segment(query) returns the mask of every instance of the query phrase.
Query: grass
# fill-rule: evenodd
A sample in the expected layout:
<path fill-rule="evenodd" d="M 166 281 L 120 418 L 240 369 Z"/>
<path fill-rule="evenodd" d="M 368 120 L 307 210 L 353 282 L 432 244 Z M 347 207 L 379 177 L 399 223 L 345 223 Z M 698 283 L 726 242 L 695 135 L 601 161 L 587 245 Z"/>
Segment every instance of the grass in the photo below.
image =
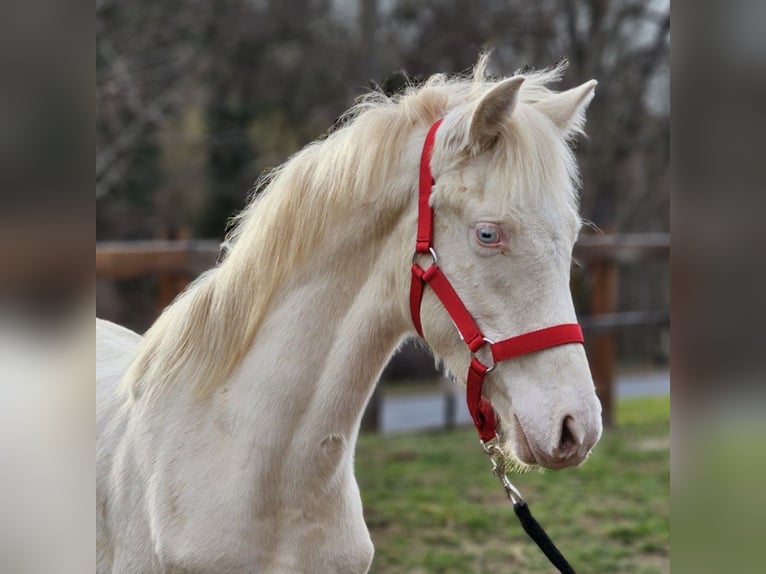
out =
<path fill-rule="evenodd" d="M 554 572 L 554 568 L 523 532 L 497 480 L 490 473 L 490 463 L 481 450 L 473 428 L 458 431 L 385 436 L 362 435 L 357 449 L 356 472 L 362 494 L 365 516 L 376 550 L 371 573 L 405 573 Z M 645 574 L 669 572 L 669 401 L 668 397 L 625 400 L 617 406 L 618 427 L 606 434 L 584 466 L 559 472 L 531 473 L 511 478 L 524 495 L 537 518 L 576 570 L 584 574 L 613 572 Z"/>

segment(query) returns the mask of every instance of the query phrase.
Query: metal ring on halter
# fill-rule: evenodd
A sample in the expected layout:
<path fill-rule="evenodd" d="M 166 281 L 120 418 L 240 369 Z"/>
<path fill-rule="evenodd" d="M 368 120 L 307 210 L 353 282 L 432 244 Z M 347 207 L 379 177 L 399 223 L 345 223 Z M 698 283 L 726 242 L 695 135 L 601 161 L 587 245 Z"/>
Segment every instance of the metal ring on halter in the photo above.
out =
<path fill-rule="evenodd" d="M 429 246 L 429 252 L 432 259 L 432 265 L 437 266 L 438 264 L 438 258 L 434 248 Z M 412 264 L 415 264 L 416 258 L 420 255 L 425 255 L 425 252 L 419 252 L 417 251 L 413 253 L 412 260 Z"/>
<path fill-rule="evenodd" d="M 486 366 L 483 361 L 479 360 L 486 369 L 486 373 L 491 372 L 496 367 L 496 363 L 493 358 L 491 366 Z M 484 348 L 485 344 L 491 346 L 496 342 L 486 337 L 482 337 L 484 343 L 477 351 Z M 476 352 L 471 351 L 471 357 L 472 359 L 476 358 Z M 492 357 L 491 350 L 490 352 L 490 358 Z"/>

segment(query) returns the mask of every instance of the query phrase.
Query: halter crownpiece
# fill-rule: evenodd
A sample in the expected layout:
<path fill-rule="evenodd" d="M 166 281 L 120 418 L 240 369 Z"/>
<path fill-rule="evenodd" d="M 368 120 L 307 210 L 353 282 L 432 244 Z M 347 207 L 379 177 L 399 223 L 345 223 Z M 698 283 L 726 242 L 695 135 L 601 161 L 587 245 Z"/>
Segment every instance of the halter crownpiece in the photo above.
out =
<path fill-rule="evenodd" d="M 425 286 L 429 285 L 445 308 L 471 353 L 471 359 L 467 376 L 467 405 L 475 426 L 483 442 L 487 442 L 496 437 L 496 422 L 494 410 L 488 400 L 481 395 L 484 379 L 498 362 L 559 345 L 584 342 L 582 331 L 578 323 L 560 324 L 494 342 L 485 337 L 438 264 L 437 254 L 433 244 L 433 230 L 434 212 L 430 205 L 431 190 L 435 182 L 429 165 L 437 131 L 442 122 L 441 118 L 431 126 L 425 139 L 420 162 L 417 239 L 411 269 L 410 309 L 413 323 L 418 334 L 423 337 L 420 310 Z M 476 356 L 476 352 L 486 345 L 490 348 L 493 365 L 485 365 Z M 424 270 L 417 262 L 420 254 L 431 258 L 430 265 Z"/>

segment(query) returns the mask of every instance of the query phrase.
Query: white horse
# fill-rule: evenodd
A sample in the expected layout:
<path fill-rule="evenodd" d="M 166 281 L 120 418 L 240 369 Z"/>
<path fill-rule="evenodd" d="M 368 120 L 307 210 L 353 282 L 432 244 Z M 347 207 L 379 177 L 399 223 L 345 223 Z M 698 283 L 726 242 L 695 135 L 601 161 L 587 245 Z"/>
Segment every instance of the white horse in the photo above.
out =
<path fill-rule="evenodd" d="M 374 555 L 353 470 L 353 456 L 362 413 L 380 373 L 398 344 L 415 333 L 409 309 L 410 267 L 416 230 L 419 157 L 428 128 L 441 117 L 430 164 L 436 182 L 430 199 L 435 213 L 434 238 L 440 265 L 487 338 L 501 338 L 564 322 L 576 322 L 569 284 L 571 253 L 580 227 L 576 191 L 578 172 L 568 142 L 581 131 L 595 81 L 558 93 L 547 88 L 563 68 L 497 81 L 486 77 L 484 57 L 470 78 L 436 77 L 396 98 L 369 94 L 350 111 L 343 128 L 308 146 L 271 174 L 263 192 L 239 217 L 226 260 L 197 280 L 169 307 L 143 337 L 109 322 L 97 321 L 97 571 L 125 573 L 170 572 L 364 573 Z M 499 363 L 483 386 L 497 414 L 504 451 L 523 463 L 556 469 L 581 463 L 601 436 L 600 409 L 582 345 L 562 345 Z M 424 339 L 450 372 L 462 380 L 471 356 L 435 295 L 427 289 L 421 302 Z"/>

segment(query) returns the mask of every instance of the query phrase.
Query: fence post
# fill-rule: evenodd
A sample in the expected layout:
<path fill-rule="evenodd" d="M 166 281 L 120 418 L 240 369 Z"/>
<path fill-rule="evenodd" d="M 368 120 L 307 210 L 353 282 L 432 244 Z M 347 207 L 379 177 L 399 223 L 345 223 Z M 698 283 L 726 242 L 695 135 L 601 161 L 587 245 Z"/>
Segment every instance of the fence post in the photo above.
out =
<path fill-rule="evenodd" d="M 602 404 L 602 418 L 604 426 L 608 428 L 613 426 L 614 420 L 613 400 L 615 373 L 615 340 L 611 329 L 593 333 L 589 338 L 589 360 L 597 394 Z M 617 265 L 612 259 L 599 259 L 591 265 L 593 281 L 591 288 L 591 314 L 596 315 L 616 312 L 617 304 Z"/>

